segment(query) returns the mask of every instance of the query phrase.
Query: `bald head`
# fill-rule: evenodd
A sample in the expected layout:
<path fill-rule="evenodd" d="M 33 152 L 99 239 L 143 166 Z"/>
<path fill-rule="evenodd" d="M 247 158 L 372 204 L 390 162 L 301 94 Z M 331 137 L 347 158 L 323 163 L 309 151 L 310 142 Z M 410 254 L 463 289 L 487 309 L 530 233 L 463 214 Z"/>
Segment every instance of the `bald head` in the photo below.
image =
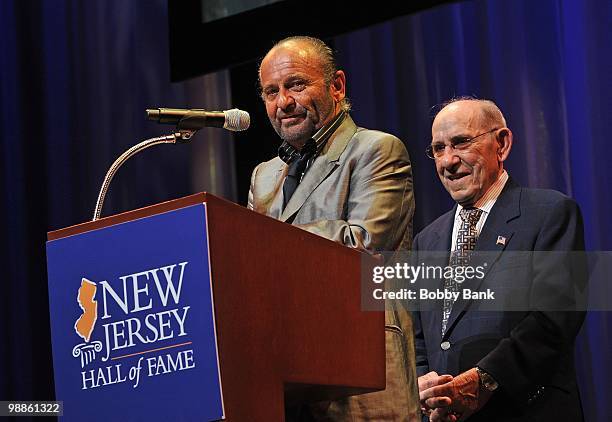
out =
<path fill-rule="evenodd" d="M 500 110 L 493 102 L 486 100 L 467 99 L 463 98 L 446 103 L 436 116 L 432 125 L 432 149 L 439 152 L 435 157 L 436 169 L 441 182 L 454 200 L 464 206 L 473 206 L 487 191 L 503 172 L 503 164 L 509 154 L 512 144 L 512 133 L 506 126 L 505 120 Z"/>
<path fill-rule="evenodd" d="M 305 36 L 293 36 L 281 40 L 274 45 L 261 62 L 259 70 L 259 78 L 261 83 L 261 67 L 269 56 L 279 50 L 290 50 L 298 52 L 299 55 L 306 60 L 308 60 L 320 69 L 327 83 L 331 82 L 336 71 L 337 67 L 333 53 L 330 47 L 320 40 L 316 38 Z"/>
<path fill-rule="evenodd" d="M 506 121 L 501 111 L 493 101 L 482 99 L 478 99 L 470 97 L 458 97 L 460 98 L 453 99 L 443 104 L 436 117 L 444 111 L 448 112 L 460 109 L 466 110 L 469 109 L 474 111 L 474 112 L 480 120 L 480 124 L 498 128 L 506 127 Z"/>

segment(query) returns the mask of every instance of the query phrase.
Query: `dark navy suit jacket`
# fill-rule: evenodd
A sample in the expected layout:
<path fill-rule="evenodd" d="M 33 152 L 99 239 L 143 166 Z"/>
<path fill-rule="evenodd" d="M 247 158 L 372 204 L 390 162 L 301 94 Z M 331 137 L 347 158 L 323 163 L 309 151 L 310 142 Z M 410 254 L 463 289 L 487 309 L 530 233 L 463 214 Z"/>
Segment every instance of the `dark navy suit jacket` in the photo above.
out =
<path fill-rule="evenodd" d="M 459 299 L 454 305 L 444 337 L 441 332 L 442 301 L 433 304 L 434 310 L 414 312 L 417 371 L 419 376 L 431 371 L 441 374 L 457 375 L 477 365 L 493 376 L 500 386 L 485 407 L 471 417 L 469 421 L 583 421 L 574 365 L 574 341 L 585 315 L 576 302 L 576 293 L 584 291 L 586 272 L 567 251 L 584 251 L 583 223 L 579 208 L 573 200 L 556 191 L 521 188 L 510 178 L 492 209 L 478 238 L 472 265 L 476 265 L 478 259 L 486 259 L 485 277 L 467 282 L 461 287 L 482 291 L 493 289 L 513 303 L 509 308 L 522 310 L 482 310 L 485 302 Z M 431 259 L 425 251 L 449 252 L 455 212 L 455 207 L 432 223 L 416 236 L 413 247 L 418 264 Z M 440 266 L 448 262 L 448 254 L 439 253 Z M 557 251 L 550 254 L 519 253 L 521 251 Z M 478 251 L 489 251 L 484 258 L 478 256 Z M 438 279 L 439 287 L 443 289 L 443 281 Z"/>

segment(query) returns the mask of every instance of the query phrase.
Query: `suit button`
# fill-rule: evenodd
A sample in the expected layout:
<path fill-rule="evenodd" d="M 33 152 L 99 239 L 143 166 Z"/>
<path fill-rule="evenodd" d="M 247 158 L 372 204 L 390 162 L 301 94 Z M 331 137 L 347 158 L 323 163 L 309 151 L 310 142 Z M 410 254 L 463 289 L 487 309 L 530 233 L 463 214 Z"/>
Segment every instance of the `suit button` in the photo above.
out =
<path fill-rule="evenodd" d="M 449 349 L 451 345 L 450 343 L 451 342 L 446 341 L 442 342 L 440 346 L 442 350 L 446 350 L 445 351 Z"/>

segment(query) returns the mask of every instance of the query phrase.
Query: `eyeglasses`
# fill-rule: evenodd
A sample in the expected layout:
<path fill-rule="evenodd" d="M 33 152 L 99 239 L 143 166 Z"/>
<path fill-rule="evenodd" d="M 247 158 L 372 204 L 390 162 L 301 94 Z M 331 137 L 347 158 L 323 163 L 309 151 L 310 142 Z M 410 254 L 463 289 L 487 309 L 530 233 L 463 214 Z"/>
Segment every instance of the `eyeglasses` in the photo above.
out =
<path fill-rule="evenodd" d="M 427 147 L 425 151 L 427 156 L 432 159 L 437 159 L 443 156 L 446 148 L 448 145 L 454 151 L 460 152 L 468 150 L 472 144 L 476 142 L 476 139 L 482 136 L 493 132 L 498 130 L 500 128 L 495 128 L 488 131 L 475 136 L 471 138 L 464 137 L 460 136 L 452 138 L 450 141 L 450 145 L 441 142 L 437 142 L 432 144 Z"/>

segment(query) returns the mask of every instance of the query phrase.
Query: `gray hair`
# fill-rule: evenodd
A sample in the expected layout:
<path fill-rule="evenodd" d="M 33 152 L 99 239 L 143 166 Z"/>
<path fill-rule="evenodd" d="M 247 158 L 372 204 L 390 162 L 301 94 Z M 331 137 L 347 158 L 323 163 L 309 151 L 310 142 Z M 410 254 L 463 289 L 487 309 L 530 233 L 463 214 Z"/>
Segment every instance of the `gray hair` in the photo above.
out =
<path fill-rule="evenodd" d="M 268 51 L 271 51 L 275 48 L 287 43 L 305 43 L 314 51 L 320 60 L 322 73 L 327 87 L 333 82 L 336 72 L 339 70 L 336 61 L 333 50 L 324 42 L 318 38 L 307 36 L 290 36 L 275 43 L 273 47 Z M 346 96 L 341 102 L 341 107 L 343 111 L 350 111 L 351 107 L 350 100 Z M 258 70 L 258 74 L 260 85 L 261 87 L 261 61 Z"/>

